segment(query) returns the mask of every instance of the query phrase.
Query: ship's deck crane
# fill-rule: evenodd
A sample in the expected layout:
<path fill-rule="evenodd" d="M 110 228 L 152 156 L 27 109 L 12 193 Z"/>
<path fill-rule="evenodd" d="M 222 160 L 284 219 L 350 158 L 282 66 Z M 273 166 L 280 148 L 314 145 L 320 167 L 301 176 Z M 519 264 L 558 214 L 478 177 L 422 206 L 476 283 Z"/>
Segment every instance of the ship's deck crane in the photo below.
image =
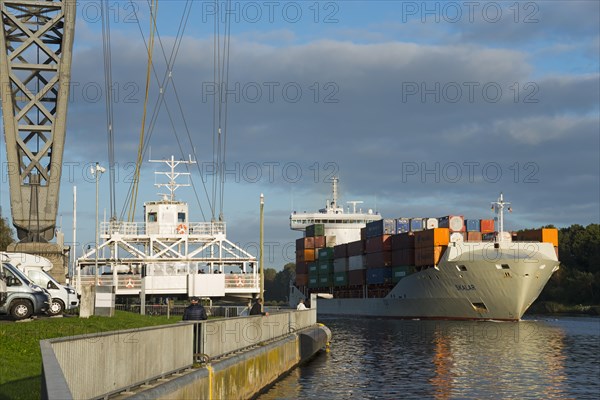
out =
<path fill-rule="evenodd" d="M 68 0 L 34 1 L 26 0 L 16 1 L 1 0 L 0 69 L 0 81 L 4 129 L 6 141 L 12 217 L 20 242 L 46 243 L 54 237 L 56 224 L 70 82 L 72 52 L 75 23 L 76 2 Z"/>

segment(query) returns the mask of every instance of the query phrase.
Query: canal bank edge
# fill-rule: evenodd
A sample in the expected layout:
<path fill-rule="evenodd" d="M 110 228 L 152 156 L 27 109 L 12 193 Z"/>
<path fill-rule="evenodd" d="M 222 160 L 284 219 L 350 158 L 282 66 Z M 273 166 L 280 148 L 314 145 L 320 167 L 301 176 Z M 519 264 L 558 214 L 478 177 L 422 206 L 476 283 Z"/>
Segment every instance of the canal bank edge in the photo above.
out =
<path fill-rule="evenodd" d="M 221 360 L 205 364 L 195 369 L 190 369 L 183 373 L 174 375 L 140 391 L 124 394 L 118 397 L 138 400 L 147 399 L 215 398 L 251 398 L 273 383 L 280 377 L 292 369 L 316 355 L 319 350 L 327 347 L 331 339 L 331 331 L 321 323 L 311 327 L 290 335 L 282 339 L 226 358 Z"/>

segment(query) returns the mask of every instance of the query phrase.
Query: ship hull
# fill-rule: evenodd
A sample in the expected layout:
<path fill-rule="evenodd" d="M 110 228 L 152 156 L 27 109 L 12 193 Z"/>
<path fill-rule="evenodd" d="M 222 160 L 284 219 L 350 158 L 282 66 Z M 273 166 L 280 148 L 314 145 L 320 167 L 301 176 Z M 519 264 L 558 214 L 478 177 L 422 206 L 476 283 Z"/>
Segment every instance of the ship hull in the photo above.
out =
<path fill-rule="evenodd" d="M 405 277 L 383 298 L 368 298 L 368 289 L 365 298 L 346 298 L 318 299 L 318 313 L 324 315 L 347 315 L 415 319 L 501 320 L 515 321 L 520 319 L 528 308 L 539 295 L 554 271 L 558 269 L 559 265 L 553 245 L 548 243 L 504 243 L 497 247 L 487 241 L 476 243 L 456 243 L 449 247 L 437 266 L 425 269 Z"/>

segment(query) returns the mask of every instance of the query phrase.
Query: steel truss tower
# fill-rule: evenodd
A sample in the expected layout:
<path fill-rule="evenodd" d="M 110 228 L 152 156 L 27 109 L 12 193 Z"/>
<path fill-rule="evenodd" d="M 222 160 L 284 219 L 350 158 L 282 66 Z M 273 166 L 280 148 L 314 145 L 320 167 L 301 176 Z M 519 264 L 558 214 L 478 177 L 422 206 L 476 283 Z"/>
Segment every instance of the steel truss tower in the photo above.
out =
<path fill-rule="evenodd" d="M 0 0 L 1 14 L 0 57 L 0 79 L 4 128 L 6 142 L 12 216 L 20 242 L 47 242 L 54 237 L 57 213 L 71 73 L 71 65 L 76 5 L 75 0 L 26 0 L 16 1 Z"/>

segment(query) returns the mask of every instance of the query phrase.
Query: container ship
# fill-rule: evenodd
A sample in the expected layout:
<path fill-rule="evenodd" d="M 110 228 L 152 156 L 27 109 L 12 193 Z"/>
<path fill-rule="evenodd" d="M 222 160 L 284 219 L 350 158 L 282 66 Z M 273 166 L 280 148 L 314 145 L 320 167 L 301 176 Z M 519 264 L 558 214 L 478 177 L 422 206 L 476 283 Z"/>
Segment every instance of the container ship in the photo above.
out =
<path fill-rule="evenodd" d="M 309 298 L 311 293 L 318 293 L 318 313 L 323 314 L 422 319 L 493 320 L 518 321 L 539 295 L 553 273 L 559 268 L 558 251 L 558 231 L 554 229 L 529 230 L 513 233 L 504 231 L 504 211 L 510 211 L 510 203 L 504 201 L 503 194 L 491 204 L 496 215 L 494 219 L 466 219 L 460 215 L 449 215 L 433 218 L 400 217 L 389 220 L 370 210 L 366 212 L 356 210 L 357 201 L 345 210 L 337 205 L 337 179 L 333 179 L 333 200 L 326 203 L 326 207 L 314 213 L 292 213 L 290 217 L 290 229 L 304 231 L 304 236 L 296 241 L 296 280 L 290 291 L 290 305 L 294 305 L 302 298 Z"/>

